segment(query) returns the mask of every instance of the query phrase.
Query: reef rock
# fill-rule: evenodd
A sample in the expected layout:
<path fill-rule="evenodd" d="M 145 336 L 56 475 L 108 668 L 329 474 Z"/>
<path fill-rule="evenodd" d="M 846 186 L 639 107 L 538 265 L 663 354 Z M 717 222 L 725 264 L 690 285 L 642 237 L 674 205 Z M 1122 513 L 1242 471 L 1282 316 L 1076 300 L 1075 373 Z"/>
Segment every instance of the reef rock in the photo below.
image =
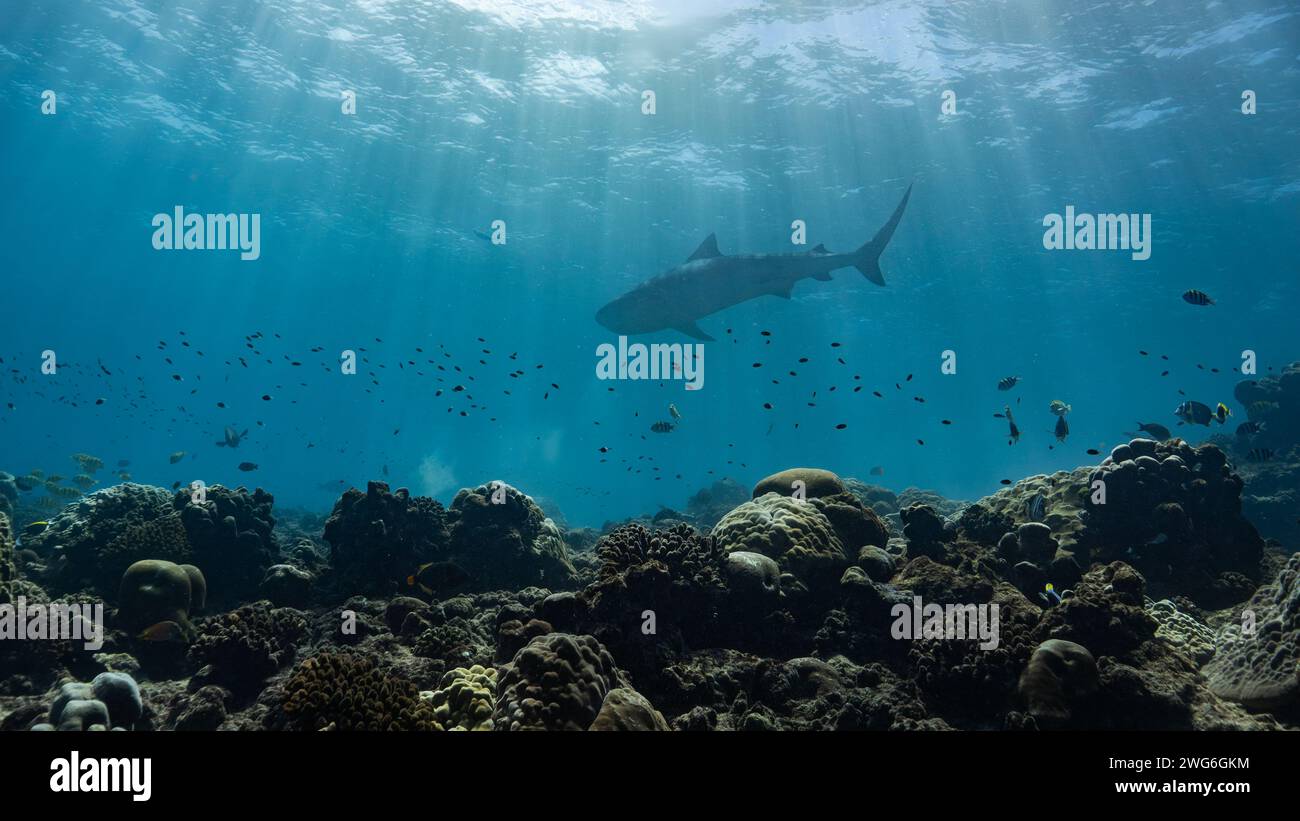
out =
<path fill-rule="evenodd" d="M 250 493 L 245 487 L 230 489 L 218 484 L 205 488 L 203 499 L 197 502 L 192 491 L 180 490 L 172 497 L 172 504 L 184 525 L 187 540 L 193 551 L 192 563 L 207 569 L 209 593 L 215 603 L 225 606 L 255 598 L 267 568 L 278 561 L 279 548 L 273 533 L 276 521 L 272 513 L 275 498 L 260 487 Z"/>
<path fill-rule="evenodd" d="M 833 496 L 847 492 L 844 485 L 836 474 L 826 470 L 814 468 L 791 468 L 768 476 L 758 482 L 752 491 L 751 498 L 756 499 L 768 493 L 807 499 Z"/>
<path fill-rule="evenodd" d="M 1254 709 L 1266 710 L 1293 704 L 1300 698 L 1300 553 L 1292 555 L 1275 582 L 1259 589 L 1244 609 L 1254 613 L 1253 632 L 1248 633 L 1241 622 L 1225 628 L 1217 643 L 1215 656 L 1206 666 L 1204 672 L 1212 691 L 1222 697 Z"/>
<path fill-rule="evenodd" d="M 750 499 L 750 493 L 731 478 L 723 478 L 694 494 L 687 502 L 686 511 L 695 525 L 706 531 L 711 529 L 728 511 Z"/>
<path fill-rule="evenodd" d="M 493 482 L 471 489 L 462 489 L 455 497 L 448 512 L 451 558 L 468 572 L 477 590 L 504 588 L 515 590 L 532 585 L 563 589 L 574 584 L 576 572 L 559 529 L 526 494 L 502 482 Z"/>
<path fill-rule="evenodd" d="M 325 526 L 323 538 L 330 544 L 334 584 L 342 594 L 385 595 L 401 589 L 403 581 L 417 570 L 421 564 L 432 561 L 446 551 L 449 538 L 446 512 L 438 501 L 425 497 L 412 497 L 405 488 L 390 493 L 387 483 L 370 481 L 365 492 L 352 488 L 344 492 L 336 502 Z"/>
<path fill-rule="evenodd" d="M 1098 667 L 1094 658 L 1087 648 L 1070 641 L 1051 639 L 1040 644 L 1031 657 L 1028 665 L 1020 680 L 1018 689 L 1021 698 L 1026 702 L 1028 713 L 1035 718 L 1041 727 L 1053 728 L 1065 725 L 1071 720 L 1072 702 L 1095 692 L 1099 685 Z"/>

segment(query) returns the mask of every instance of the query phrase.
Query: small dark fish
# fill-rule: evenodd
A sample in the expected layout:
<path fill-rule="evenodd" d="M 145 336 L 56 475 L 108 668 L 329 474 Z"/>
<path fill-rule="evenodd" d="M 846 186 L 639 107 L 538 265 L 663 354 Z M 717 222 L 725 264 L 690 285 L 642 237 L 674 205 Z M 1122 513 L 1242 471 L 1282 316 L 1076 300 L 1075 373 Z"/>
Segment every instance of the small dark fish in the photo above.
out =
<path fill-rule="evenodd" d="M 1274 452 L 1272 449 L 1262 448 L 1257 448 L 1249 451 L 1248 458 L 1250 461 L 1257 462 L 1269 461 L 1273 458 Z"/>
<path fill-rule="evenodd" d="M 457 564 L 450 561 L 440 561 L 425 564 L 419 567 L 415 573 L 407 576 L 406 581 L 407 586 L 417 588 L 427 595 L 432 595 L 450 590 L 462 585 L 471 578 L 470 574 Z"/>
<path fill-rule="evenodd" d="M 1237 426 L 1236 431 L 1236 436 L 1248 436 L 1257 434 L 1265 430 L 1266 424 L 1262 422 L 1247 421 L 1242 423 Z"/>
<path fill-rule="evenodd" d="M 1190 289 L 1182 294 L 1183 301 L 1193 305 L 1200 306 L 1214 305 L 1214 301 L 1205 293 L 1196 289 Z"/>
<path fill-rule="evenodd" d="M 1009 424 L 1009 445 L 1013 445 L 1017 443 L 1020 437 L 1020 431 L 1014 420 L 1012 413 L 1009 406 L 1004 406 L 1004 414 Z"/>
<path fill-rule="evenodd" d="M 35 489 L 37 482 L 28 476 L 18 476 L 14 478 L 14 485 L 22 492 L 29 492 Z"/>
<path fill-rule="evenodd" d="M 675 426 L 671 423 L 666 421 L 659 421 L 652 424 L 650 428 L 651 431 L 657 433 L 668 433 L 674 430 Z"/>
<path fill-rule="evenodd" d="M 169 464 L 175 464 L 182 460 L 186 454 L 185 451 L 179 451 L 172 453 L 169 457 Z"/>
<path fill-rule="evenodd" d="M 1069 427 L 1065 416 L 1058 416 L 1055 427 L 1054 434 L 1058 443 L 1065 442 L 1069 434 Z"/>
<path fill-rule="evenodd" d="M 1000 380 L 997 385 L 998 390 L 1003 391 L 1008 391 L 1015 387 L 1022 378 L 1018 376 L 1008 376 Z"/>
<path fill-rule="evenodd" d="M 255 463 L 249 462 L 241 462 L 238 466 L 239 471 L 250 472 L 257 470 L 259 466 Z"/>
<path fill-rule="evenodd" d="M 869 474 L 873 476 L 883 476 L 885 473 L 885 469 L 881 466 L 875 466 L 870 469 Z"/>
<path fill-rule="evenodd" d="M 224 447 L 237 448 L 241 442 L 248 434 L 247 428 L 241 433 L 236 431 L 233 427 L 226 426 L 223 431 L 223 439 L 215 443 L 218 447 Z"/>
<path fill-rule="evenodd" d="M 1157 423 L 1146 423 L 1138 422 L 1138 431 L 1149 433 L 1155 437 L 1160 441 L 1168 440 L 1172 434 L 1168 428 Z"/>
<path fill-rule="evenodd" d="M 1000 479 L 1000 484 L 1005 485 L 1003 486 L 1011 485 L 1012 481 L 1009 479 L 1002 479 L 1001 481 Z"/>
<path fill-rule="evenodd" d="M 1095 456 L 1100 454 L 1099 450 L 1091 448 L 1086 451 L 1087 455 Z"/>
<path fill-rule="evenodd" d="M 1231 416 L 1231 411 L 1223 402 L 1219 402 L 1216 407 L 1214 414 L 1215 418 L 1219 423 L 1221 425 L 1225 423 L 1227 418 Z"/>
<path fill-rule="evenodd" d="M 136 638 L 150 642 L 179 644 L 185 641 L 184 633 L 178 622 L 167 620 L 155 624 L 143 630 Z"/>

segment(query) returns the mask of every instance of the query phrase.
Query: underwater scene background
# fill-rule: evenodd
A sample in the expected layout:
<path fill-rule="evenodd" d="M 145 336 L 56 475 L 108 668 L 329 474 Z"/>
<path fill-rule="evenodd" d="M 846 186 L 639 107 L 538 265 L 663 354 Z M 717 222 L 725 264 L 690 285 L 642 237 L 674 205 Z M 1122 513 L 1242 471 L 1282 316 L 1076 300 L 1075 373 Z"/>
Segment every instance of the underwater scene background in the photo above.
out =
<path fill-rule="evenodd" d="M 159 729 L 704 728 L 1294 728 L 1300 601 L 1294 552 L 1300 536 L 1300 350 L 1295 329 L 1300 188 L 1300 19 L 1288 3 L 1052 2 L 583 2 L 360 0 L 9 2 L 0 7 L 0 222 L 5 317 L 0 335 L 0 602 L 104 603 L 105 645 L 0 642 L 0 727 L 107 724 Z M 999 606 L 993 648 L 937 635 L 897 636 L 894 607 Z M 604 349 L 623 344 L 683 344 L 700 378 L 603 379 Z M 244 249 L 195 248 L 174 215 L 240 214 Z M 600 698 L 534 715 L 543 668 L 588 678 Z M 1082 250 L 1076 215 L 1124 215 L 1125 247 Z M 337 714 L 337 691 L 362 693 L 370 713 Z M 628 293 L 627 329 L 596 314 Z M 637 286 L 666 271 L 658 297 Z M 865 276 L 877 254 L 884 287 Z"/>

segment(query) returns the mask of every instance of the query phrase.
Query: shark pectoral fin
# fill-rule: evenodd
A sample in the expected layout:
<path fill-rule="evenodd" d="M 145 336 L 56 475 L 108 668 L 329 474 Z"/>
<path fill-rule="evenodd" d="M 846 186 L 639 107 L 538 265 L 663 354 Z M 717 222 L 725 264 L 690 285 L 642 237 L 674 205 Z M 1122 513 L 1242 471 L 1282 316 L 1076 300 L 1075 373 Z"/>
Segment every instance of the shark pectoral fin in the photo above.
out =
<path fill-rule="evenodd" d="M 714 341 L 714 338 L 701 329 L 696 322 L 690 322 L 673 326 L 675 330 L 688 336 L 703 341 Z"/>
<path fill-rule="evenodd" d="M 819 244 L 811 250 L 814 253 L 829 253 L 824 244 Z"/>
<path fill-rule="evenodd" d="M 717 246 L 716 235 L 711 233 L 703 241 L 694 252 L 687 260 L 688 262 L 703 259 L 715 258 L 721 256 Z"/>

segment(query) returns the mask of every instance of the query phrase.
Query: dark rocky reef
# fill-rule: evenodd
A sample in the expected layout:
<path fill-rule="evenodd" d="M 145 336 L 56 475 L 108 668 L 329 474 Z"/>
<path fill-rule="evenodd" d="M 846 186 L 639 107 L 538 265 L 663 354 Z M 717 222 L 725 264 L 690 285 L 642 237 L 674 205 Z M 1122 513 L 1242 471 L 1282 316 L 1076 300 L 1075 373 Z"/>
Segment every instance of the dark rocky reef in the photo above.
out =
<path fill-rule="evenodd" d="M 189 491 L 178 491 L 172 498 L 172 506 L 178 512 L 193 552 L 192 563 L 205 568 L 211 600 L 220 607 L 254 598 L 267 568 L 278 561 L 279 548 L 273 532 L 277 521 L 272 513 L 275 497 L 261 488 L 250 491 L 241 486 L 233 489 L 216 484 L 205 489 L 205 501 L 196 502 Z"/>
<path fill-rule="evenodd" d="M 475 590 L 518 589 L 534 584 L 563 589 L 574 586 L 576 573 L 560 530 L 527 495 L 503 482 L 493 482 L 471 489 L 463 489 L 457 494 L 448 511 L 450 534 L 449 557 L 469 573 Z"/>
<path fill-rule="evenodd" d="M 403 583 L 421 564 L 432 561 L 446 552 L 449 537 L 446 512 L 440 502 L 426 497 L 412 496 L 403 488 L 391 493 L 386 482 L 369 482 L 364 493 L 354 488 L 345 491 L 336 502 L 324 529 L 324 539 L 331 547 L 332 586 L 341 593 L 384 595 L 410 588 Z"/>

